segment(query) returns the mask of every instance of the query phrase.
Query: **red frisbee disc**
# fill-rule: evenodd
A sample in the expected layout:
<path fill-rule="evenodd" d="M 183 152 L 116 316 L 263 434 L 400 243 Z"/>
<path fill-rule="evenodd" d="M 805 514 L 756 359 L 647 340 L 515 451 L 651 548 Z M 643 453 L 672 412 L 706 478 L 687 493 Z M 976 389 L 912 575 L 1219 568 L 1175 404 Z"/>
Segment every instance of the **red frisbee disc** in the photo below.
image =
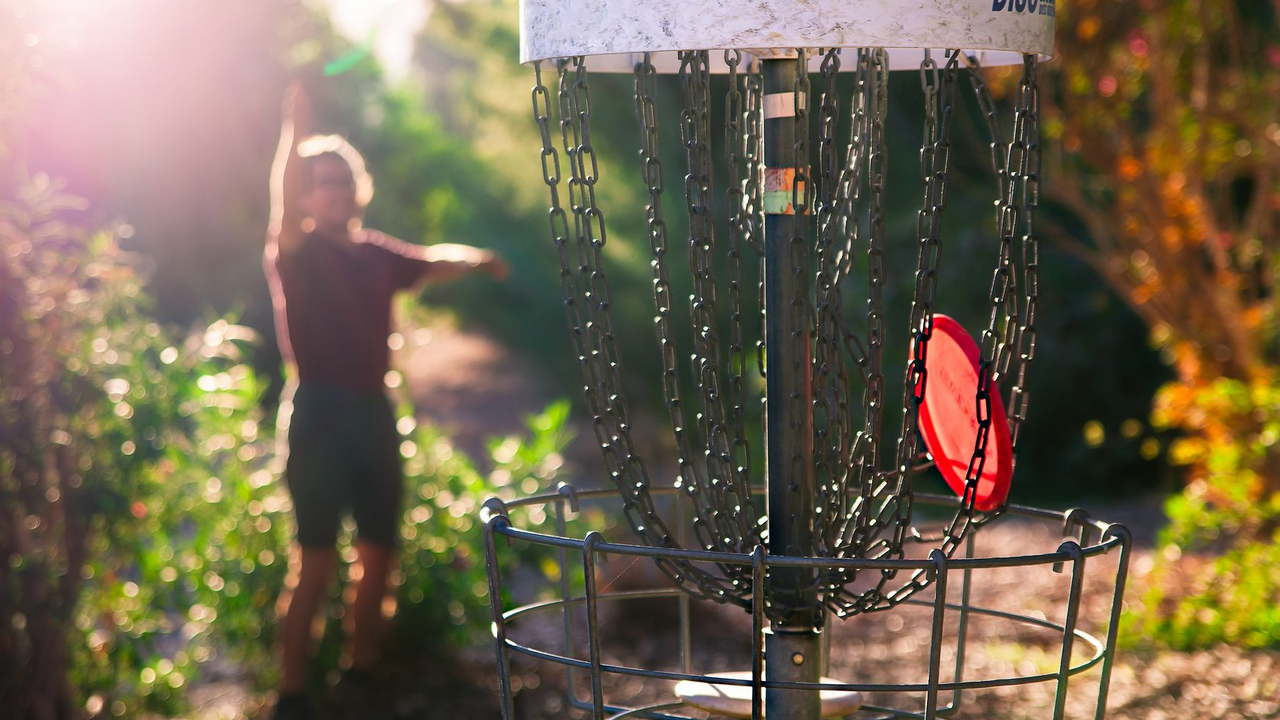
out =
<path fill-rule="evenodd" d="M 966 474 L 975 449 L 978 431 L 976 400 L 980 362 L 980 348 L 970 334 L 955 319 L 935 313 L 932 334 L 928 343 L 926 364 L 927 376 L 923 401 L 919 408 L 919 429 L 928 450 L 943 477 L 957 495 L 964 496 Z M 993 385 L 990 397 L 991 422 L 988 428 L 987 445 L 981 474 L 978 481 L 974 507 L 981 511 L 994 510 L 1004 503 L 1009 491 L 1012 471 L 1011 439 L 1002 399 L 997 388 Z"/>

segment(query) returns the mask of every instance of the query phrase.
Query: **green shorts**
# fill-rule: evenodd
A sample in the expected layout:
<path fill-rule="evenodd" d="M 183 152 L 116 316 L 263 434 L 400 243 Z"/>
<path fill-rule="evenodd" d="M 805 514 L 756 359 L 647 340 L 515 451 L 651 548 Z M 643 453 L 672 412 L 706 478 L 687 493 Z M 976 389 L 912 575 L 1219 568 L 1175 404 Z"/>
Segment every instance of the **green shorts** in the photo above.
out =
<path fill-rule="evenodd" d="M 342 518 L 349 512 L 355 520 L 359 538 L 389 547 L 397 545 L 403 486 L 400 442 L 393 410 L 386 396 L 327 386 L 303 383 L 296 390 L 288 433 L 289 452 L 285 474 L 296 516 L 298 542 L 304 546 L 334 546 Z"/>

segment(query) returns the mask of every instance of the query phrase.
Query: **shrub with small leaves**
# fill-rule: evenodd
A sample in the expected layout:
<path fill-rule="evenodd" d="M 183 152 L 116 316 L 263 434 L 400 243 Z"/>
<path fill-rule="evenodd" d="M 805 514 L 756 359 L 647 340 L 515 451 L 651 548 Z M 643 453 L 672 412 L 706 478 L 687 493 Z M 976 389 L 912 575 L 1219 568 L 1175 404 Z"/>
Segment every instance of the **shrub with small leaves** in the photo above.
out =
<path fill-rule="evenodd" d="M 1129 621 L 1145 635 L 1179 648 L 1193 648 L 1223 642 L 1250 647 L 1280 647 L 1280 492 L 1271 491 L 1263 475 L 1274 471 L 1275 445 L 1280 438 L 1280 389 L 1270 383 L 1249 384 L 1221 377 L 1192 390 L 1181 384 L 1168 384 L 1158 395 L 1154 418 L 1158 425 L 1190 431 L 1171 445 L 1170 459 L 1190 467 L 1190 481 L 1184 492 L 1171 496 L 1165 506 L 1170 523 L 1160 534 L 1161 558 L 1143 596 L 1143 614 Z"/>
<path fill-rule="evenodd" d="M 23 182 L 18 201 L 0 206 L 0 543 L 0 704 L 17 717 L 58 718 L 179 712 L 200 666 L 221 653 L 265 686 L 275 679 L 271 651 L 277 597 L 284 586 L 292 528 L 289 499 L 279 479 L 273 424 L 265 422 L 258 405 L 263 386 L 246 361 L 246 349 L 260 339 L 247 329 L 221 319 L 182 339 L 147 318 L 141 258 L 122 251 L 111 232 L 90 233 L 65 220 L 84 206 L 45 176 Z M 436 429 L 417 426 L 407 411 L 400 422 L 407 478 L 402 560 L 397 576 L 402 646 L 409 651 L 471 644 L 488 625 L 487 592 L 478 510 L 487 496 L 548 487 L 561 470 L 569 409 L 562 402 L 529 420 L 530 434 L 494 440 L 494 470 L 487 478 Z M 334 641 L 322 646 L 317 672 L 324 674 L 338 662 Z M 505 559 L 540 566 L 537 553 L 527 550 Z"/>
<path fill-rule="evenodd" d="M 141 258 L 122 251 L 110 232 L 89 233 L 66 220 L 84 206 L 46 176 L 27 178 L 16 201 L 0 208 L 0 338 L 0 505 L 8 516 L 0 527 L 0 668 L 7 707 L 24 717 L 71 717 L 83 714 L 173 710 L 198 664 L 222 648 L 240 657 L 261 656 L 275 595 L 283 580 L 286 531 L 277 517 L 288 505 L 268 471 L 269 434 L 260 432 L 257 383 L 241 353 L 254 334 L 222 320 L 181 342 L 146 316 Z"/>

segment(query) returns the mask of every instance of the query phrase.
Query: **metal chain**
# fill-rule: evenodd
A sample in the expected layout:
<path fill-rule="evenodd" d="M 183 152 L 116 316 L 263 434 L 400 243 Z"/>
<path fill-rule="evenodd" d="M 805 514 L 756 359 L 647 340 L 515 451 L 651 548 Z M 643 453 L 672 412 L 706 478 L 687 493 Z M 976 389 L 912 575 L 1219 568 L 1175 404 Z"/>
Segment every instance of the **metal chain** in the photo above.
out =
<path fill-rule="evenodd" d="M 1025 56 L 1023 81 L 1015 105 L 1014 136 L 1007 149 L 1005 195 L 1001 198 L 999 231 L 1001 247 L 1000 262 L 994 272 L 990 298 L 992 309 L 988 325 L 982 334 L 977 388 L 975 394 L 975 411 L 978 424 L 974 450 L 966 470 L 965 485 L 959 510 L 944 530 L 940 550 L 949 557 L 956 551 L 964 537 L 1002 514 L 1003 506 L 987 513 L 974 508 L 979 481 L 985 464 L 991 422 L 991 394 L 998 391 L 994 378 L 1001 343 L 997 325 L 1001 307 L 1007 308 L 1007 298 L 1015 284 L 1011 267 L 1013 236 L 1016 232 L 1018 208 L 1025 198 L 1020 194 L 1029 166 L 1031 151 L 1028 144 L 1029 116 L 1035 115 L 1030 106 L 1039 98 L 1030 90 L 1034 82 L 1035 56 Z M 910 582 L 888 597 L 891 604 L 900 603 L 930 581 L 924 571 L 917 571 Z M 1012 321 L 1016 325 L 1016 314 Z"/>
<path fill-rule="evenodd" d="M 1005 146 L 997 106 L 984 76 L 980 62 L 976 56 L 969 56 L 963 59 L 970 66 L 969 79 L 989 134 L 989 149 L 992 165 L 997 181 L 997 199 L 996 205 L 997 223 L 999 220 L 999 199 L 1004 197 L 1007 171 L 1004 162 Z"/>
<path fill-rule="evenodd" d="M 850 466 L 848 449 L 850 445 L 848 392 L 849 376 L 844 364 L 842 321 L 842 297 L 839 285 L 835 282 L 838 265 L 836 242 L 838 200 L 843 172 L 836 165 L 835 132 L 838 123 L 839 101 L 836 89 L 836 76 L 840 69 L 839 49 L 830 49 L 825 53 L 821 66 L 824 84 L 819 114 L 819 202 L 817 208 L 818 239 L 815 248 L 816 327 L 812 368 L 814 450 L 818 554 L 829 554 L 835 546 L 842 499 L 841 488 L 846 487 Z"/>
<path fill-rule="evenodd" d="M 670 534 L 654 510 L 643 465 L 634 452 L 629 433 L 630 426 L 618 370 L 616 340 L 609 311 L 612 305 L 611 292 L 602 262 L 602 250 L 607 241 L 603 215 L 596 204 L 595 185 L 599 177 L 598 165 L 590 139 L 591 100 L 583 60 L 575 57 L 570 63 L 560 67 L 559 92 L 562 141 L 570 169 L 567 187 L 579 260 L 579 286 L 589 319 L 583 337 L 583 364 L 588 400 L 594 416 L 593 428 L 602 448 L 607 448 L 606 459 L 614 483 L 624 488 L 624 509 L 638 533 L 659 544 L 671 542 Z M 642 483 L 631 482 L 633 473 L 643 479 Z"/>
<path fill-rule="evenodd" d="M 653 295 L 662 369 L 662 387 L 676 445 L 679 471 L 677 482 L 686 492 L 696 492 L 701 485 L 697 472 L 690 462 L 694 450 L 685 432 L 680 378 L 677 366 L 677 352 L 672 336 L 670 322 L 673 300 L 666 264 L 667 246 L 667 227 L 663 217 L 661 199 L 664 188 L 663 170 L 659 154 L 656 105 L 654 101 L 656 74 L 647 56 L 636 67 L 636 86 L 635 97 L 639 126 L 642 130 L 640 155 L 643 177 L 650 197 L 646 209 L 646 227 L 653 257 Z M 693 519 L 695 533 L 705 544 L 711 520 L 708 515 L 699 512 Z"/>
<path fill-rule="evenodd" d="M 918 260 L 910 325 L 912 329 L 912 356 L 908 363 L 904 388 L 904 409 L 895 466 L 899 474 L 898 488 L 910 487 L 910 464 L 915 454 L 918 407 L 923 400 L 927 376 L 927 347 L 932 334 L 933 308 L 941 252 L 940 221 L 945 199 L 944 192 L 949 154 L 949 123 L 953 106 L 954 81 L 954 59 L 948 65 L 945 88 L 940 87 L 939 67 L 927 49 L 920 70 L 920 80 L 925 102 L 924 140 L 920 154 L 921 177 L 925 187 L 923 205 L 917 216 Z"/>
<path fill-rule="evenodd" d="M 921 152 L 921 176 L 924 183 L 923 205 L 917 216 L 918 258 L 914 298 L 911 311 L 912 351 L 905 374 L 903 412 L 893 475 L 882 479 L 873 491 L 879 504 L 869 525 L 873 528 L 891 529 L 890 535 L 869 541 L 862 547 L 866 557 L 900 557 L 913 511 L 912 481 L 916 471 L 918 414 L 927 381 L 927 350 L 933 327 L 933 310 L 941 252 L 940 221 L 945 205 L 945 187 L 949 161 L 951 121 L 954 109 L 958 54 L 954 53 L 941 71 L 927 49 L 920 70 L 920 81 L 925 100 L 926 114 Z M 861 593 L 854 603 L 860 613 L 900 601 L 928 585 L 927 578 L 918 575 L 890 593 L 885 592 L 886 585 L 896 577 L 895 571 L 884 570 L 875 588 Z"/>
<path fill-rule="evenodd" d="M 1025 139 L 1026 146 L 1022 159 L 1024 164 L 1022 201 L 1025 215 L 1025 233 L 1022 239 L 1022 255 L 1025 299 L 1024 314 L 1019 330 L 1017 355 L 1019 359 L 1016 380 L 1011 390 L 1008 412 L 1015 466 L 1021 433 L 1022 424 L 1025 420 L 1030 398 L 1025 385 L 1027 371 L 1035 356 L 1037 336 L 1036 325 L 1036 313 L 1038 301 L 1038 287 L 1039 247 L 1035 223 L 1039 200 L 1040 167 L 1039 88 L 1036 80 L 1038 59 L 1035 55 L 1026 55 L 1024 59 L 1024 69 L 1019 88 L 1020 108 L 1024 111 Z"/>
<path fill-rule="evenodd" d="M 1003 154 L 1006 150 L 994 101 L 981 70 L 981 66 L 977 57 L 962 56 L 963 61 L 970 67 L 969 78 L 987 125 L 990 138 L 989 147 L 997 184 L 996 221 L 999 226 L 1006 196 L 1010 170 L 1005 164 Z M 993 381 L 997 383 L 1008 374 L 1013 353 L 1017 349 L 1020 335 L 1019 303 L 1016 293 L 1004 293 L 1002 331 L 996 356 Z M 1010 267 L 1013 261 L 1010 244 L 1001 243 L 1000 265 Z"/>
<path fill-rule="evenodd" d="M 859 152 L 867 158 L 870 196 L 867 261 L 868 294 L 867 313 L 867 381 L 864 393 L 864 426 L 858 438 L 857 499 L 844 502 L 846 518 L 841 529 L 841 542 L 847 556 L 863 553 L 869 536 L 872 513 L 868 511 L 880 477 L 882 424 L 886 388 L 883 370 L 883 349 L 885 341 L 884 310 L 883 306 L 886 175 L 887 171 L 887 137 L 885 131 L 888 102 L 888 61 L 886 50 L 876 49 L 859 53 L 859 69 L 864 111 L 861 118 L 865 147 Z M 855 123 L 853 132 L 858 132 L 859 125 Z"/>
<path fill-rule="evenodd" d="M 747 162 L 747 176 L 743 196 L 744 208 L 743 215 L 746 222 L 745 242 L 760 256 L 758 271 L 756 316 L 760 319 L 762 328 L 765 309 L 765 293 L 764 288 L 765 274 L 763 245 L 764 239 L 763 182 L 763 82 L 759 72 L 752 72 L 746 78 L 746 97 L 745 136 L 743 140 L 743 155 Z M 756 342 L 757 370 L 762 381 L 766 378 L 766 355 L 762 332 Z M 763 410 L 764 397 L 761 401 Z"/>
<path fill-rule="evenodd" d="M 584 380 L 583 391 L 593 418 L 593 431 L 601 447 L 608 472 L 623 500 L 624 515 L 640 539 L 650 546 L 679 547 L 654 507 L 644 462 L 634 453 L 626 404 L 620 388 L 617 354 L 610 313 L 611 296 L 600 253 L 606 241 L 602 214 L 595 202 L 594 186 L 599 176 L 590 137 L 590 97 L 583 60 L 578 58 L 558 64 L 561 139 L 571 174 L 565 185 L 575 219 L 572 235 L 559 192 L 562 175 L 558 152 L 551 133 L 551 98 L 542 80 L 540 64 L 535 64 L 535 86 L 532 92 L 534 114 L 542 140 L 543 179 L 550 191 L 549 221 L 561 268 L 561 281 L 572 342 Z M 686 562 L 663 559 L 656 564 L 687 592 L 722 602 L 731 601 L 744 606 L 747 602 L 721 577 Z"/>
<path fill-rule="evenodd" d="M 1014 135 L 1007 149 L 1005 194 L 1000 198 L 999 214 L 1000 262 L 993 274 L 990 298 L 992 306 L 988 327 L 984 330 L 980 347 L 981 354 L 976 395 L 976 412 L 978 428 L 974 452 L 967 467 L 962 509 L 945 531 L 947 539 L 967 533 L 971 525 L 978 526 L 1001 514 L 1001 508 L 985 513 L 973 511 L 977 488 L 985 463 L 991 417 L 990 394 L 999 391 L 996 385 L 1002 352 L 1013 342 L 1016 348 L 1020 335 L 1016 313 L 1011 319 L 1006 313 L 1004 334 L 997 329 L 999 309 L 1007 306 L 1016 289 L 1012 248 L 1018 225 L 1018 208 L 1025 208 L 1029 199 L 1025 190 L 1032 162 L 1038 174 L 1038 137 L 1033 143 L 1031 136 L 1033 125 L 1038 136 L 1038 92 L 1035 88 L 1036 59 L 1032 54 L 1024 58 L 1024 70 L 1015 104 Z M 1036 253 L 1033 223 L 1023 239 L 1024 253 Z M 1013 396 L 1013 401 L 1025 403 L 1025 395 L 1020 386 Z M 1035 289 L 1028 288 L 1029 302 L 1033 314 Z M 1002 339 L 1011 336 L 1008 327 L 1013 324 L 1013 341 Z M 1034 268 L 1030 276 L 1032 282 L 1039 282 Z M 1020 375 L 1025 376 L 1026 362 L 1020 364 Z M 1033 266 L 1037 264 L 1036 258 L 1031 258 Z M 1034 327 L 1031 332 L 1034 343 Z"/>
<path fill-rule="evenodd" d="M 757 285 L 757 301 L 756 316 L 762 320 L 764 313 L 763 231 L 762 168 L 763 136 L 763 86 L 759 72 L 749 72 L 745 78 L 746 93 L 744 119 L 744 133 L 742 139 L 742 153 L 746 166 L 746 178 L 743 186 L 741 218 L 743 222 L 743 239 L 760 257 L 760 269 Z M 765 377 L 765 355 L 762 335 L 756 342 L 757 369 L 762 379 Z"/>
<path fill-rule="evenodd" d="M 716 411 L 716 420 L 710 432 L 704 432 L 703 439 L 708 443 L 701 462 L 694 462 L 693 440 L 686 431 L 678 370 L 676 364 L 677 352 L 670 321 L 673 299 L 666 260 L 667 252 L 666 225 L 661 216 L 662 167 L 659 155 L 656 103 L 656 76 L 650 58 L 636 65 L 636 104 L 641 136 L 642 172 L 651 197 L 646 212 L 653 255 L 655 318 L 663 364 L 664 389 L 673 431 L 678 437 L 681 486 L 693 501 L 695 510 L 694 525 L 695 533 L 704 549 L 728 552 L 744 552 L 754 545 L 759 530 L 748 513 L 733 512 L 743 498 L 750 499 L 749 477 L 732 462 L 724 429 L 724 415 L 715 365 L 708 363 L 695 364 L 695 373 L 704 388 L 703 402 Z M 749 585 L 750 568 L 723 565 L 719 568 L 742 598 Z M 703 258 L 704 284 L 699 287 L 699 293 L 714 292 L 709 261 L 698 244 L 703 241 L 693 234 L 690 249 L 691 258 Z M 703 122 L 691 129 L 699 139 L 707 136 Z M 696 295 L 690 311 L 695 319 L 702 310 Z M 714 333 L 709 332 L 706 339 L 712 349 L 719 348 Z M 705 230 L 706 225 L 697 225 L 691 216 L 691 230 Z M 730 370 L 731 387 L 739 376 Z M 745 429 L 740 433 L 745 444 Z"/>
<path fill-rule="evenodd" d="M 842 329 L 846 336 L 845 349 L 860 371 L 864 386 L 862 398 L 864 426 L 849 443 L 849 462 L 855 475 L 851 482 L 848 472 L 839 490 L 837 505 L 825 520 L 829 525 L 827 554 L 838 557 L 860 556 L 869 531 L 870 513 L 864 511 L 873 495 L 872 484 L 879 471 L 879 441 L 884 382 L 881 364 L 883 337 L 881 291 L 883 276 L 884 117 L 887 106 L 887 67 L 883 50 L 859 50 L 854 78 L 855 93 L 851 99 L 850 139 L 836 203 L 836 234 L 844 239 L 844 247 L 836 259 L 835 284 L 852 269 L 853 250 L 857 235 L 856 200 L 860 197 L 863 165 L 867 165 L 872 193 L 871 226 L 868 254 L 869 291 L 868 298 L 868 352 L 856 336 Z M 856 579 L 856 571 L 836 570 L 827 573 L 827 602 L 840 611 L 840 588 Z"/>
<path fill-rule="evenodd" d="M 825 84 L 820 122 L 821 196 L 818 218 L 818 266 L 816 280 L 818 311 L 814 368 L 815 442 L 818 476 L 822 515 L 817 519 L 821 533 L 817 554 L 840 557 L 857 556 L 866 536 L 868 513 L 857 512 L 872 495 L 869 481 L 878 471 L 878 418 L 884 379 L 878 364 L 883 333 L 873 325 L 880 317 L 881 250 L 878 243 L 873 246 L 871 315 L 869 337 L 874 343 L 874 372 L 868 373 L 868 357 L 860 339 L 844 327 L 840 277 L 850 269 L 858 224 L 853 212 L 861 190 L 862 167 L 868 158 L 868 108 L 879 110 L 879 130 L 883 130 L 883 84 L 883 54 L 875 56 L 881 66 L 872 71 L 873 55 L 860 51 L 855 76 L 855 93 L 851 101 L 851 133 L 844 166 L 836 173 L 834 143 L 838 105 L 835 80 L 840 64 L 838 51 L 828 51 L 822 66 Z M 852 438 L 851 385 L 846 358 L 859 370 L 863 385 L 864 416 L 874 430 L 866 426 Z M 827 571 L 823 580 L 828 603 L 840 597 L 843 587 L 856 580 L 857 571 L 842 569 Z M 882 146 L 877 159 L 878 197 L 883 198 Z M 850 482 L 851 471 L 857 475 L 857 483 Z M 817 422 L 826 420 L 825 430 Z"/>
<path fill-rule="evenodd" d="M 707 477 L 702 489 L 714 523 L 712 543 L 738 547 L 741 542 L 741 513 L 731 513 L 734 504 L 727 502 L 726 485 L 732 483 L 732 467 L 724 425 L 724 411 L 719 384 L 719 348 L 715 336 L 715 313 L 717 301 L 713 276 L 714 223 L 712 213 L 709 135 L 709 53 L 704 50 L 681 53 L 680 78 L 684 99 L 681 115 L 681 134 L 687 162 L 684 191 L 689 217 L 688 259 L 693 281 L 690 303 L 690 319 L 693 331 L 692 373 L 700 388 L 701 412 L 697 414 L 698 429 L 703 442 L 702 461 Z"/>
<path fill-rule="evenodd" d="M 729 87 L 725 100 L 726 127 L 724 144 L 729 175 L 728 192 L 729 224 L 730 230 L 727 254 L 730 275 L 729 280 L 730 339 L 729 344 L 729 391 L 733 437 L 731 450 L 739 508 L 751 507 L 751 455 L 745 420 L 746 392 L 745 384 L 746 364 L 744 348 L 743 288 L 746 280 L 742 246 L 750 236 L 749 224 L 754 211 L 750 194 L 750 179 L 742 180 L 740 174 L 741 157 L 751 157 L 752 149 L 743 143 L 743 124 L 752 122 L 745 115 L 739 69 L 743 62 L 742 52 L 725 50 L 724 58 L 729 70 Z M 748 537 L 757 537 L 753 528 Z"/>
<path fill-rule="evenodd" d="M 1017 206 L 1030 200 L 1024 194 L 1019 196 L 1019 188 L 1024 188 L 1029 167 L 1038 170 L 1037 160 L 1030 157 L 1038 152 L 1038 145 L 1033 148 L 1027 136 L 1035 122 L 1038 95 L 1034 90 L 1034 58 L 1028 57 L 1024 64 L 1024 75 L 1015 109 L 1014 139 L 1008 146 L 999 212 L 1001 244 L 1000 263 L 995 270 L 991 295 L 992 311 L 988 327 L 984 332 L 975 401 L 975 411 L 979 426 L 975 442 L 975 449 L 966 471 L 966 484 L 961 500 L 961 507 L 942 533 L 940 550 L 949 557 L 955 552 L 966 535 L 1002 514 L 1003 507 L 984 513 L 974 508 L 977 486 L 984 465 L 991 421 L 990 396 L 994 391 L 994 371 L 999 364 L 997 322 L 1001 307 L 1005 309 L 1005 322 L 1017 325 L 1016 305 L 1011 318 L 1007 297 L 1013 284 L 1010 265 L 1012 237 L 1017 225 Z M 872 603 L 866 592 L 860 597 L 861 605 L 854 604 L 858 611 L 880 609 L 901 603 L 932 582 L 926 571 L 916 571 L 907 583 L 884 596 L 882 602 Z M 1036 264 L 1034 240 L 1028 246 L 1024 239 L 1024 251 L 1032 265 Z M 993 126 L 993 138 L 998 138 L 998 126 Z"/>
<path fill-rule="evenodd" d="M 990 423 L 989 393 L 1000 376 L 1008 371 L 1008 359 L 1018 346 L 1018 328 L 1016 311 L 1011 319 L 1006 311 L 1004 333 L 998 329 L 999 309 L 1017 301 L 1013 246 L 1019 222 L 1019 209 L 1026 204 L 1024 191 L 1032 149 L 1028 147 L 1031 124 L 1035 62 L 1034 56 L 1027 56 L 1016 100 L 1013 136 L 1008 146 L 1005 164 L 1006 182 L 999 206 L 998 234 L 1000 242 L 1000 262 L 993 274 L 990 296 L 992 307 L 988 325 L 982 335 L 978 390 L 977 394 L 979 431 L 974 454 L 966 473 L 966 505 L 970 505 L 985 461 L 986 430 Z"/>
<path fill-rule="evenodd" d="M 1018 95 L 1031 94 L 1026 100 L 1018 102 L 1015 119 L 1020 115 L 1026 124 L 1026 168 L 1022 175 L 1022 202 L 1026 231 L 1022 243 L 1022 261 L 1024 280 L 1024 307 L 1022 317 L 1018 315 L 1016 294 L 1010 293 L 1006 299 L 1005 323 L 996 364 L 996 381 L 1013 374 L 1015 378 L 1006 411 L 1010 429 L 1015 465 L 1023 421 L 1029 402 L 1025 381 L 1027 367 L 1033 358 L 1036 337 L 1035 316 L 1038 294 L 1038 243 L 1035 232 L 1035 212 L 1038 205 L 1039 168 L 1040 161 L 1038 111 L 1039 104 L 1035 68 L 1026 70 L 1024 57 L 1024 72 L 1019 84 Z M 1005 220 L 1004 209 L 1009 198 L 1007 188 L 1009 169 L 1006 164 L 1008 148 L 1003 141 L 997 110 L 977 57 L 968 57 L 971 84 L 988 128 L 992 163 L 997 179 L 996 218 L 998 229 Z M 1016 370 L 1010 370 L 1011 360 L 1017 360 Z"/>
<path fill-rule="evenodd" d="M 877 56 L 873 50 L 861 49 L 857 54 L 853 77 L 854 90 L 850 103 L 850 130 L 844 166 L 841 172 L 834 214 L 836 236 L 844 239 L 844 245 L 840 250 L 834 282 L 838 283 L 851 273 L 855 255 L 854 251 L 859 233 L 857 200 L 861 197 L 864 166 L 867 160 L 869 132 L 869 115 L 872 111 L 871 104 L 875 101 L 871 94 L 872 83 L 876 82 L 872 65 Z"/>

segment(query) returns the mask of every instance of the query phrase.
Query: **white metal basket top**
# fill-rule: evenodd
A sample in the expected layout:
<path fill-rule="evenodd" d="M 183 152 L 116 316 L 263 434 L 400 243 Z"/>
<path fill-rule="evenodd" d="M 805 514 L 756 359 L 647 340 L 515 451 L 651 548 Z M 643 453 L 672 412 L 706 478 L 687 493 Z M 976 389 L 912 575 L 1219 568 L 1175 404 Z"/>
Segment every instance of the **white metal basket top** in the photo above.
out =
<path fill-rule="evenodd" d="M 1055 0 L 733 0 L 520 0 L 521 62 L 576 56 L 607 56 L 588 62 L 594 70 L 630 71 L 641 53 L 670 53 L 681 50 L 828 48 L 889 47 L 891 69 L 918 68 L 924 49 L 932 49 L 940 61 L 945 48 L 962 48 L 989 66 L 1021 62 L 1021 53 L 1035 53 L 1046 58 L 1052 55 Z M 673 57 L 657 56 L 654 69 L 669 73 L 679 67 Z"/>

